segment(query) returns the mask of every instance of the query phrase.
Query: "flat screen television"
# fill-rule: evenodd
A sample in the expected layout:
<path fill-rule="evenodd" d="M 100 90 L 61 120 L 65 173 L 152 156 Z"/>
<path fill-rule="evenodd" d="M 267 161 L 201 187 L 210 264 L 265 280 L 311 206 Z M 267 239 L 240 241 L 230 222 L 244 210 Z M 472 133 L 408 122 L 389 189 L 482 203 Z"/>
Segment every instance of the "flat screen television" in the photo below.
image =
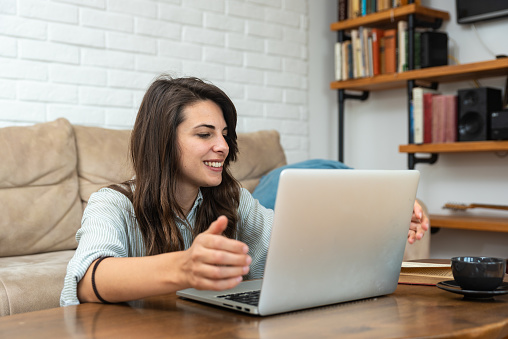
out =
<path fill-rule="evenodd" d="M 508 0 L 456 0 L 456 4 L 457 24 L 466 24 L 508 16 Z"/>

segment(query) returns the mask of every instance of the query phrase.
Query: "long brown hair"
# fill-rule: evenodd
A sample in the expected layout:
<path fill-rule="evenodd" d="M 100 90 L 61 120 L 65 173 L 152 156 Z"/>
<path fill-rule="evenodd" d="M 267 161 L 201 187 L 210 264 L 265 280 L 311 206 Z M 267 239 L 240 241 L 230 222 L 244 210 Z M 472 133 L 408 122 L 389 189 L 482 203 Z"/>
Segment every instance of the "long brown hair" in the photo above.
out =
<path fill-rule="evenodd" d="M 229 153 L 224 163 L 221 184 L 215 187 L 201 187 L 203 199 L 197 211 L 195 226 L 192 230 L 193 239 L 207 228 L 218 216 L 225 215 L 229 221 L 224 235 L 231 238 L 236 237 L 237 211 L 239 204 L 240 186 L 229 171 L 230 162 L 235 160 L 238 151 L 236 130 L 237 116 L 235 106 L 226 94 L 216 86 L 193 77 L 177 78 L 162 75 L 151 84 L 142 101 L 132 132 L 130 148 L 135 176 L 131 181 L 112 187 L 126 195 L 133 203 L 135 215 L 145 245 L 146 255 L 152 255 L 184 249 L 184 240 L 177 226 L 176 218 L 185 215 L 176 200 L 176 185 L 180 170 L 179 165 L 180 151 L 177 145 L 177 126 L 184 121 L 183 111 L 188 106 L 203 100 L 211 100 L 221 108 L 227 127 L 227 141 L 229 148 Z"/>

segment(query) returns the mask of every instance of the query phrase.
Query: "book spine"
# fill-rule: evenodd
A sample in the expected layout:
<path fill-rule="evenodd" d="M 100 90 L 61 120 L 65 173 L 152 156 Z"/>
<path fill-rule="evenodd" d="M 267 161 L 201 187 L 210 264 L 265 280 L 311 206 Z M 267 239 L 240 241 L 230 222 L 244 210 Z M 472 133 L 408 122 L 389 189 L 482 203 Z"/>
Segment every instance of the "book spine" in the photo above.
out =
<path fill-rule="evenodd" d="M 432 99 L 432 143 L 443 143 L 445 140 L 445 118 L 444 113 L 445 107 L 445 99 L 443 95 L 435 95 Z"/>
<path fill-rule="evenodd" d="M 366 77 L 370 76 L 369 61 L 369 53 L 368 40 L 370 29 L 365 27 L 364 26 L 361 32 L 362 36 L 362 66 L 363 64 L 362 74 L 365 78 Z"/>
<path fill-rule="evenodd" d="M 380 61 L 379 59 L 380 67 L 380 74 L 384 74 L 386 73 L 386 69 L 385 46 L 385 38 L 386 37 L 382 36 L 379 42 L 380 43 L 379 50 L 379 55 Z"/>
<path fill-rule="evenodd" d="M 350 18 L 356 18 L 361 16 L 360 0 L 350 0 L 350 3 L 352 7 L 351 11 L 351 15 Z"/>
<path fill-rule="evenodd" d="M 382 37 L 383 31 L 380 29 L 375 29 L 372 29 L 372 48 L 373 70 L 373 76 L 381 74 L 381 69 L 380 42 Z"/>
<path fill-rule="evenodd" d="M 453 142 L 457 141 L 457 95 L 445 95 L 445 113 L 444 111 L 445 118 L 445 130 L 446 130 L 444 142 Z"/>
<path fill-rule="evenodd" d="M 397 23 L 397 35 L 398 61 L 397 72 L 403 72 L 407 66 L 407 46 L 406 42 L 407 30 L 407 22 L 402 20 Z"/>
<path fill-rule="evenodd" d="M 338 0 L 338 20 L 341 21 L 347 20 L 348 16 L 347 15 L 347 8 L 348 0 Z"/>
<path fill-rule="evenodd" d="M 359 42 L 359 53 L 358 57 L 359 59 L 359 77 L 364 77 L 366 76 L 365 72 L 366 68 L 365 61 L 365 52 L 364 31 L 364 27 L 360 26 L 358 30 Z"/>
<path fill-rule="evenodd" d="M 409 143 L 412 144 L 414 143 L 414 107 L 412 99 L 410 102 L 409 115 L 409 133 L 408 140 L 409 138 Z"/>
<path fill-rule="evenodd" d="M 413 140 L 415 144 L 419 144 L 423 143 L 423 89 L 418 87 L 414 87 L 412 92 L 413 102 L 413 130 L 414 128 L 413 136 Z"/>
<path fill-rule="evenodd" d="M 361 44 L 359 30 L 355 29 L 351 31 L 352 42 L 353 56 L 352 65 L 353 63 L 353 70 L 354 78 L 358 78 L 362 77 L 362 46 Z"/>
<path fill-rule="evenodd" d="M 432 143 L 432 98 L 434 94 L 432 93 L 424 93 L 423 96 L 423 106 L 424 124 L 423 128 L 424 138 L 423 142 L 426 143 Z"/>
<path fill-rule="evenodd" d="M 343 57 L 342 64 L 342 74 L 343 80 L 348 80 L 349 78 L 349 71 L 348 73 L 349 67 L 349 62 L 348 45 L 352 44 L 351 43 L 350 40 L 346 40 L 342 45 L 342 53 Z"/>
<path fill-rule="evenodd" d="M 438 121 L 437 117 L 438 109 L 438 103 L 435 97 L 433 97 L 432 100 L 432 143 L 437 143 L 439 142 L 438 137 Z"/>
<path fill-rule="evenodd" d="M 367 14 L 371 14 L 376 12 L 376 0 L 367 0 Z"/>
<path fill-rule="evenodd" d="M 408 33 L 406 30 L 406 34 L 404 36 L 404 56 L 406 61 L 402 64 L 402 68 L 401 72 L 407 71 L 409 68 L 409 64 L 408 45 Z"/>
<path fill-rule="evenodd" d="M 353 79 L 357 77 L 356 63 L 356 55 L 357 35 L 357 31 L 358 30 L 354 29 L 350 31 L 351 37 L 351 48 L 352 52 L 350 62 L 353 76 L 350 78 Z"/>
<path fill-rule="evenodd" d="M 396 29 L 390 29 L 385 31 L 384 38 L 384 42 L 385 64 L 385 73 L 395 73 L 397 68 L 397 63 L 396 40 Z"/>
<path fill-rule="evenodd" d="M 425 135 L 427 133 L 431 136 L 431 130 L 426 124 L 426 119 L 431 119 L 426 117 L 427 113 L 430 118 L 432 114 L 431 109 L 431 105 L 426 108 L 426 104 L 425 100 L 432 100 L 432 95 L 440 93 L 436 90 L 427 88 L 418 87 L 414 87 L 412 93 L 413 102 L 414 108 L 414 140 L 415 144 L 418 144 L 431 142 L 431 138 L 429 136 L 427 142 Z M 425 94 L 431 94 L 431 96 L 425 99 Z M 428 109 L 428 112 L 425 110 Z"/>
<path fill-rule="evenodd" d="M 354 79 L 354 70 L 353 53 L 353 45 L 351 40 L 350 43 L 348 45 L 348 78 L 350 79 Z"/>
<path fill-rule="evenodd" d="M 374 75 L 373 72 L 373 47 L 372 36 L 370 33 L 367 40 L 368 54 L 368 76 L 371 77 Z"/>
<path fill-rule="evenodd" d="M 336 42 L 335 45 L 335 80 L 340 81 L 342 80 L 342 43 L 340 42 Z"/>

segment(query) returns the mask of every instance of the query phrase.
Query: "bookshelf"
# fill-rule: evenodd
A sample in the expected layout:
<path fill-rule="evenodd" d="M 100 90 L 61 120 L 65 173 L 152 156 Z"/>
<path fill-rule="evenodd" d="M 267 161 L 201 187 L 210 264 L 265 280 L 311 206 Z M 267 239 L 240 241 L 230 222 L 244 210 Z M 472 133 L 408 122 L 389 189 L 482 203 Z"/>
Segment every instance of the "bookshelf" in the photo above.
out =
<path fill-rule="evenodd" d="M 408 132 L 409 130 L 409 103 L 412 98 L 412 88 L 418 85 L 427 86 L 438 83 L 448 83 L 494 77 L 508 76 L 508 58 L 492 60 L 456 65 L 450 65 L 420 69 L 415 70 L 413 57 L 414 37 L 412 33 L 417 26 L 425 26 L 437 29 L 444 20 L 450 20 L 449 13 L 425 7 L 415 4 L 410 0 L 410 4 L 403 6 L 371 14 L 330 24 L 330 29 L 337 32 L 339 42 L 344 41 L 344 33 L 361 26 L 368 27 L 375 27 L 384 29 L 397 27 L 397 21 L 404 20 L 408 22 L 409 57 L 408 64 L 409 71 L 398 73 L 382 74 L 370 77 L 330 82 L 330 89 L 338 91 L 338 102 L 339 128 L 338 132 L 339 148 L 339 161 L 343 161 L 344 119 L 344 104 L 346 99 L 355 99 L 366 100 L 370 91 L 377 91 L 401 88 L 406 88 L 408 97 Z M 441 144 L 408 144 L 399 146 L 399 152 L 408 154 L 408 168 L 413 169 L 417 163 L 436 163 L 438 154 L 443 153 L 474 152 L 508 152 L 508 141 L 482 141 L 480 142 L 460 142 Z M 502 232 L 508 232 L 508 218 L 471 217 L 462 215 L 430 215 L 432 227 Z M 431 157 L 417 158 L 418 153 L 428 153 Z M 360 95 L 347 94 L 346 91 L 364 92 Z"/>
<path fill-rule="evenodd" d="M 412 70 L 400 73 L 383 74 L 368 78 L 363 78 L 341 81 L 335 81 L 330 84 L 330 88 L 334 90 L 346 89 L 350 90 L 367 91 L 376 91 L 399 88 L 405 88 L 407 85 L 407 81 L 412 80 L 430 83 L 434 82 L 443 83 L 447 83 L 493 77 L 508 76 L 508 58 L 507 58 L 464 64 L 444 66 L 424 68 L 425 69 Z"/>
<path fill-rule="evenodd" d="M 365 78 L 359 78 L 343 81 L 335 81 L 330 84 L 330 88 L 338 91 L 338 160 L 343 162 L 344 118 L 344 105 L 346 99 L 366 100 L 370 90 L 383 90 L 397 88 L 407 87 L 409 96 L 414 86 L 414 76 L 418 76 L 418 70 L 414 70 L 413 54 L 414 38 L 413 34 L 408 34 L 409 53 L 408 68 L 410 71 L 399 73 L 382 74 L 377 76 Z M 338 36 L 338 42 L 344 42 L 344 33 L 361 26 L 368 27 L 375 27 L 384 29 L 397 27 L 397 23 L 401 20 L 407 20 L 408 24 L 408 31 L 413 33 L 415 26 L 422 26 L 435 28 L 439 28 L 444 20 L 449 20 L 449 13 L 421 6 L 413 3 L 415 0 L 409 0 L 410 4 L 362 16 L 333 23 L 330 24 L 330 29 L 337 32 Z M 425 68 L 424 72 L 420 72 L 419 78 L 425 78 L 429 68 Z M 346 90 L 351 91 L 361 91 L 361 94 L 352 94 L 346 93 Z M 410 153 L 409 158 L 412 164 L 414 156 Z M 439 69 L 434 75 L 439 77 Z M 422 163 L 426 160 L 420 160 Z"/>
<path fill-rule="evenodd" d="M 411 4 L 370 14 L 360 17 L 337 22 L 330 24 L 330 29 L 333 31 L 347 30 L 356 28 L 360 26 L 373 27 L 393 27 L 395 22 L 402 20 L 408 20 L 408 15 L 415 15 L 416 19 L 424 21 L 445 20 L 449 20 L 449 13 L 432 9 L 415 4 Z"/>
<path fill-rule="evenodd" d="M 504 152 L 508 151 L 508 141 L 479 141 L 475 142 L 459 142 L 451 143 L 429 144 L 423 144 L 415 145 L 417 144 L 399 145 L 399 152 L 404 153 L 451 153 L 474 152 Z"/>
<path fill-rule="evenodd" d="M 429 216 L 432 227 L 456 229 L 472 230 L 477 231 L 504 232 L 508 232 L 508 218 L 492 217 L 470 216 L 458 215 L 460 216 L 450 215 L 431 215 Z"/>

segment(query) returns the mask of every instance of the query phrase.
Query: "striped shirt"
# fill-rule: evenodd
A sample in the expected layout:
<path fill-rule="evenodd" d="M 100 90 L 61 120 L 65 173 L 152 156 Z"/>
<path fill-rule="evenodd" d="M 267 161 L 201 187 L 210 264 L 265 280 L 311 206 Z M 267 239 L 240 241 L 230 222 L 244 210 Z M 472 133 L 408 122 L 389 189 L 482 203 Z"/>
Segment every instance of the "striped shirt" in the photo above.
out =
<path fill-rule="evenodd" d="M 93 261 L 103 256 L 124 257 L 143 257 L 145 251 L 141 233 L 134 217 L 134 211 L 132 203 L 126 196 L 119 192 L 108 188 L 104 188 L 91 195 L 83 215 L 81 226 L 76 235 L 78 246 L 74 255 L 68 265 L 60 300 L 61 306 L 75 305 L 80 303 L 77 297 L 77 284 L 83 277 Z M 247 279 L 262 278 L 273 220 L 273 210 L 264 208 L 246 189 L 242 188 L 240 194 L 240 202 L 238 210 L 237 239 L 247 244 L 252 261 Z M 183 237 L 186 250 L 190 247 L 193 241 L 191 232 L 182 219 L 177 219 L 177 225 Z M 187 217 L 187 221 L 191 228 L 195 226 L 196 211 L 203 199 L 200 191 L 197 198 Z"/>

